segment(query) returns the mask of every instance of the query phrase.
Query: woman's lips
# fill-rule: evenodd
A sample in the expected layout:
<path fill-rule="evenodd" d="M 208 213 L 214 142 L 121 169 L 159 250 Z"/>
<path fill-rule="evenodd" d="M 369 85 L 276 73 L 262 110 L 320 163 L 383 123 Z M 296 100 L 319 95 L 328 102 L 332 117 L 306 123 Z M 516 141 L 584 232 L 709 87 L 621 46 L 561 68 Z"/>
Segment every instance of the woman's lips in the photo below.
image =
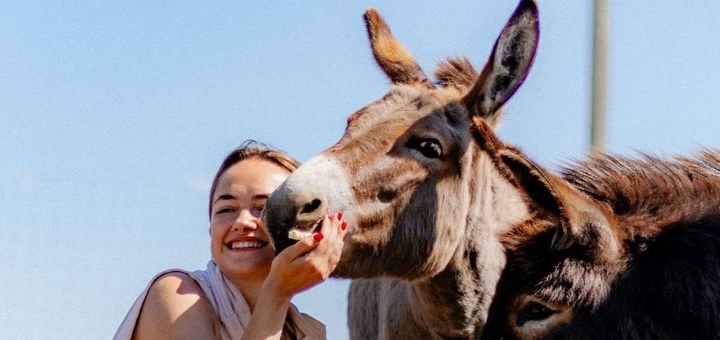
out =
<path fill-rule="evenodd" d="M 265 241 L 259 239 L 253 238 L 247 239 L 237 239 L 226 243 L 225 246 L 231 250 L 247 250 L 260 249 L 268 245 L 269 243 Z"/>

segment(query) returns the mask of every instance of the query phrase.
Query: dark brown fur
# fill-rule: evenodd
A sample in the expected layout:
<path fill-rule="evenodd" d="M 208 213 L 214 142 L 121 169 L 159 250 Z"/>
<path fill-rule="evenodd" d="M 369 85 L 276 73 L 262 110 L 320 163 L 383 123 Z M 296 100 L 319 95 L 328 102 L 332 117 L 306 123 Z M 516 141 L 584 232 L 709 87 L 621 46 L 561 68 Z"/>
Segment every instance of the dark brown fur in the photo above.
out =
<path fill-rule="evenodd" d="M 604 154 L 596 154 L 572 168 L 563 171 L 564 179 L 552 175 L 532 164 L 524 168 L 515 167 L 515 176 L 531 176 L 533 185 L 523 185 L 538 214 L 504 237 L 508 260 L 497 289 L 483 338 L 488 339 L 681 339 L 720 338 L 720 170 L 720 150 L 705 150 L 694 158 L 681 157 L 668 161 L 646 155 L 640 160 Z M 569 219 L 570 226 L 562 226 L 563 215 L 572 214 L 579 205 L 594 206 L 606 218 L 589 217 Z M 556 310 L 555 314 L 543 318 L 531 313 L 527 297 Z M 564 207 L 561 213 L 542 208 L 558 204 Z M 557 238 L 568 238 L 560 248 L 556 246 Z M 539 193 L 548 192 L 552 197 L 539 200 Z M 530 329 L 530 322 L 549 327 Z"/>
<path fill-rule="evenodd" d="M 647 155 L 640 159 L 636 159 L 606 154 L 593 154 L 589 159 L 563 171 L 563 176 L 572 184 L 598 201 L 609 206 L 622 226 L 624 232 L 631 233 L 625 238 L 648 238 L 659 232 L 662 227 L 675 222 L 693 220 L 709 214 L 717 213 L 720 206 L 720 153 L 716 150 L 705 150 L 694 158 L 681 157 L 670 161 Z"/>

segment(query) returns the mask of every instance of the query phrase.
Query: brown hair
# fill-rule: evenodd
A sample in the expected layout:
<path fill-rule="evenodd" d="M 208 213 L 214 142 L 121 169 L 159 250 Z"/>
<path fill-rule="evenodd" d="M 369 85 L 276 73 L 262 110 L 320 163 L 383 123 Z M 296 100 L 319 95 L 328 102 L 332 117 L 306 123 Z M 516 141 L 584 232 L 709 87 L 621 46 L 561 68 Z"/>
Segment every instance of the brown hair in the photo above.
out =
<path fill-rule="evenodd" d="M 243 160 L 255 157 L 264 159 L 292 172 L 300 166 L 300 163 L 285 152 L 258 141 L 252 140 L 246 140 L 237 148 L 227 155 L 221 164 L 215 176 L 211 187 L 208 207 L 209 217 L 212 217 L 212 199 L 216 189 L 220 176 L 229 168 Z"/>

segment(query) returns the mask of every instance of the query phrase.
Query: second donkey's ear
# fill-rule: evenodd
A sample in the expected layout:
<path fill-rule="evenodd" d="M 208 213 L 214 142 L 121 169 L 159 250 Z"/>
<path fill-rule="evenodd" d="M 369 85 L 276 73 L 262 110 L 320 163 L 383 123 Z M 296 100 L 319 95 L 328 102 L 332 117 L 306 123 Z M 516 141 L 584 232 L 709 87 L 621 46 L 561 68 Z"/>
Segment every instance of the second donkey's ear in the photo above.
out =
<path fill-rule="evenodd" d="M 550 247 L 555 250 L 564 250 L 576 244 L 590 248 L 599 253 L 598 259 L 615 257 L 620 246 L 612 229 L 613 220 L 610 213 L 597 203 L 563 179 L 549 173 L 528 159 L 517 150 L 506 148 L 498 152 L 500 163 L 507 168 L 520 190 L 525 193 L 535 206 L 558 218 L 559 225 L 555 230 L 554 236 Z"/>
<path fill-rule="evenodd" d="M 463 102 L 473 117 L 481 117 L 493 126 L 497 120 L 501 106 L 507 101 L 524 81 L 533 63 L 539 39 L 539 20 L 537 7 L 534 0 L 522 0 L 498 37 L 488 61 L 469 93 L 463 98 Z"/>
<path fill-rule="evenodd" d="M 546 211 L 551 214 L 566 220 L 565 208 L 561 198 L 557 190 L 544 170 L 523 155 L 519 151 L 508 148 L 504 148 L 497 153 L 500 163 L 508 170 L 510 175 L 518 188 L 531 200 L 533 205 Z"/>

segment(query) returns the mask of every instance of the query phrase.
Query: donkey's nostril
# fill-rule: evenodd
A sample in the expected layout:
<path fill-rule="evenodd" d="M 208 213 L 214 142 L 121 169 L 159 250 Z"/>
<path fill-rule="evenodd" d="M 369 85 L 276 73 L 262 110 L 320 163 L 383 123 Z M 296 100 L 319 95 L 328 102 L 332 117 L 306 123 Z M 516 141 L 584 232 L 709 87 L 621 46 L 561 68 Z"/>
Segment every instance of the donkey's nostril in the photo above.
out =
<path fill-rule="evenodd" d="M 397 196 L 397 192 L 390 190 L 382 190 L 378 193 L 377 197 L 380 202 L 384 203 L 388 203 L 390 202 Z"/>
<path fill-rule="evenodd" d="M 318 199 L 314 199 L 309 203 L 304 205 L 301 211 L 301 213 L 310 213 L 314 211 L 320 207 L 321 203 L 322 202 Z"/>

